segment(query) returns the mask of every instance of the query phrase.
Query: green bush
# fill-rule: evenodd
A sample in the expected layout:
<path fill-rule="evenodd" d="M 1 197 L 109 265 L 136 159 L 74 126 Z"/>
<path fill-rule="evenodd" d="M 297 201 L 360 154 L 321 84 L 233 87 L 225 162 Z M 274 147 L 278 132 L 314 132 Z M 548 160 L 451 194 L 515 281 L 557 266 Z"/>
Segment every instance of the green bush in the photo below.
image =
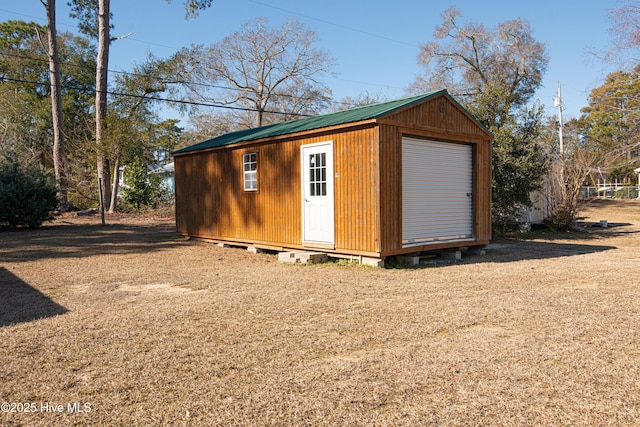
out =
<path fill-rule="evenodd" d="M 24 167 L 16 162 L 8 161 L 0 163 L 0 228 L 13 229 L 20 227 L 34 228 L 40 226 L 51 214 L 57 207 L 56 189 L 54 181 L 38 168 Z"/>
<path fill-rule="evenodd" d="M 132 206 L 137 212 L 144 206 L 156 207 L 163 197 L 163 189 L 161 185 L 162 178 L 154 174 L 150 174 L 146 164 L 137 158 L 125 170 L 125 185 L 123 189 L 123 197 L 124 201 Z"/>
<path fill-rule="evenodd" d="M 577 208 L 573 203 L 563 203 L 556 207 L 553 211 L 550 218 L 547 220 L 547 224 L 552 230 L 559 231 L 570 231 L 576 226 Z"/>

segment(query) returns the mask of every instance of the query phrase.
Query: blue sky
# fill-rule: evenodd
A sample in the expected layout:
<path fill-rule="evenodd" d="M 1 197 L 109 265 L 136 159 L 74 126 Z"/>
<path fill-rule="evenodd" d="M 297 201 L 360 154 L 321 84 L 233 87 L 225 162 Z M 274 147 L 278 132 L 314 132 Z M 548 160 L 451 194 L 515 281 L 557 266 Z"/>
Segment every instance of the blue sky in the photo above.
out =
<path fill-rule="evenodd" d="M 243 23 L 261 16 L 268 17 L 273 25 L 278 25 L 292 15 L 318 34 L 320 47 L 326 50 L 336 61 L 335 72 L 339 75 L 325 79 L 336 100 L 366 92 L 392 99 L 404 96 L 406 88 L 420 71 L 417 61 L 419 45 L 432 40 L 435 26 L 441 22 L 440 13 L 454 4 L 462 11 L 462 21 L 470 19 L 491 27 L 507 20 L 518 18 L 527 19 L 532 26 L 534 38 L 546 44 L 551 59 L 542 87 L 536 96 L 546 107 L 547 114 L 555 114 L 558 110 L 553 105 L 558 83 L 562 84 L 565 117 L 578 117 L 591 89 L 601 84 L 608 73 L 617 68 L 605 64 L 589 52 L 606 49 L 611 41 L 607 12 L 617 4 L 615 0 L 584 1 L 572 0 L 543 0 L 531 1 L 507 0 L 482 1 L 472 0 L 452 0 L 340 1 L 330 0 L 309 2 L 297 0 L 214 0 L 213 6 L 194 19 L 185 20 L 182 0 L 174 0 L 170 4 L 162 0 L 111 0 L 111 9 L 114 16 L 114 37 L 134 32 L 129 38 L 115 42 L 111 47 L 110 69 L 127 71 L 143 60 L 149 50 L 159 57 L 167 57 L 183 46 L 214 43 L 238 30 Z M 39 0 L 0 0 L 0 21 L 16 19 L 45 23 L 45 11 Z M 77 25 L 68 15 L 67 0 L 58 0 L 57 20 L 59 31 L 75 31 Z"/>

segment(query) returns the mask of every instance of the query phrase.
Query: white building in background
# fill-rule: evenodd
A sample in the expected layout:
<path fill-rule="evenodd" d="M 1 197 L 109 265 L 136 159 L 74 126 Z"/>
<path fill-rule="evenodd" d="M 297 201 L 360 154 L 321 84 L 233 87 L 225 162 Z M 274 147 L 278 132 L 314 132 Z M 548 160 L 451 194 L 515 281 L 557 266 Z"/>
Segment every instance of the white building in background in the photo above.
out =
<path fill-rule="evenodd" d="M 149 174 L 156 174 L 161 176 L 162 180 L 161 184 L 170 194 L 173 197 L 175 191 L 174 168 L 174 164 L 173 162 L 163 165 L 149 165 Z M 120 188 L 127 188 L 126 176 L 125 171 L 127 166 L 121 166 L 119 169 L 120 178 L 119 176 L 119 184 Z"/>
<path fill-rule="evenodd" d="M 174 163 L 172 162 L 151 170 L 150 170 L 149 174 L 157 174 L 162 176 L 162 185 L 173 195 L 175 190 L 174 167 Z"/>

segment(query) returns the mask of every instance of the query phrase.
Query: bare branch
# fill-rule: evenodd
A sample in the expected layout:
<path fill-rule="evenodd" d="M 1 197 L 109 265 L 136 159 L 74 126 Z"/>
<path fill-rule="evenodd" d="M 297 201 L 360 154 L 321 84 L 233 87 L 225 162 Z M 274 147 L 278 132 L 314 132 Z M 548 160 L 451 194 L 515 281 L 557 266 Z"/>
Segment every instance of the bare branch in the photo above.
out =
<path fill-rule="evenodd" d="M 296 113 L 305 113 L 313 109 L 313 103 L 324 101 L 323 93 L 328 93 L 328 88 L 318 82 L 317 77 L 328 72 L 333 62 L 326 53 L 313 47 L 317 39 L 316 34 L 308 30 L 299 22 L 293 19 L 288 20 L 279 28 L 269 28 L 267 18 L 259 18 L 243 25 L 242 29 L 205 50 L 205 56 L 197 66 L 197 77 L 210 83 L 218 83 L 222 86 L 232 87 L 228 90 L 218 89 L 199 92 L 193 96 L 204 97 L 219 103 L 231 104 L 235 103 L 258 110 L 252 126 L 260 126 L 265 123 L 268 105 L 275 103 L 287 112 Z"/>

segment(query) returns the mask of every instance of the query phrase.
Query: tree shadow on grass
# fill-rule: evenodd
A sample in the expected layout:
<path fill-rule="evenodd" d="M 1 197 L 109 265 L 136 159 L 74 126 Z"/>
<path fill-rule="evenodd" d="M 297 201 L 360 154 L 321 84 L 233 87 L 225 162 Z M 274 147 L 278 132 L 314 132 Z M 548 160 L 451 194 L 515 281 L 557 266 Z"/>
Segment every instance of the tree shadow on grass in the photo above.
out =
<path fill-rule="evenodd" d="M 391 257 L 386 268 L 401 269 L 408 268 L 412 269 L 421 268 L 444 267 L 459 263 L 470 264 L 504 263 L 533 260 L 538 260 L 569 257 L 603 252 L 618 248 L 614 246 L 561 243 L 546 241 L 532 241 L 513 239 L 502 239 L 491 242 L 483 251 L 483 255 L 479 256 L 473 249 L 463 252 L 461 260 L 455 260 L 445 255 L 452 252 L 456 249 L 430 252 L 426 251 L 421 254 L 421 263 L 417 265 L 410 265 L 399 258 Z"/>
<path fill-rule="evenodd" d="M 598 222 L 592 222 L 578 221 L 577 226 L 583 231 L 572 231 L 568 232 L 554 231 L 546 227 L 542 226 L 533 231 L 516 236 L 515 239 L 529 241 L 527 240 L 542 239 L 552 241 L 560 240 L 569 241 L 581 241 L 604 240 L 611 238 L 640 234 L 640 229 L 632 223 L 624 222 L 610 222 L 604 227 Z"/>
<path fill-rule="evenodd" d="M 580 223 L 579 225 L 586 231 L 578 232 L 557 232 L 543 229 L 515 237 L 496 239 L 489 244 L 486 251 L 487 257 L 493 262 L 508 262 L 524 260 L 547 259 L 605 252 L 619 247 L 606 244 L 608 239 L 639 234 L 640 230 L 631 223 L 613 223 L 604 228 L 599 227 L 597 223 Z M 592 244 L 595 240 L 604 244 Z M 483 257 L 478 262 L 482 262 Z"/>
<path fill-rule="evenodd" d="M 175 226 L 167 224 L 136 225 L 114 224 L 103 226 L 99 224 L 73 224 L 69 225 L 52 225 L 33 230 L 24 230 L 9 232 L 0 232 L 0 261 L 15 262 L 21 262 L 52 258 L 79 258 L 103 254 L 126 254 L 145 253 L 164 250 L 183 244 L 185 239 L 176 235 Z"/>
<path fill-rule="evenodd" d="M 50 317 L 66 313 L 68 310 L 22 280 L 4 268 L 0 266 L 0 327 L 8 326 L 13 324 L 33 321 L 38 319 Z"/>
<path fill-rule="evenodd" d="M 461 262 L 466 264 L 485 263 L 505 263 L 532 260 L 540 260 L 558 258 L 567 258 L 582 255 L 601 253 L 619 248 L 617 246 L 602 244 L 590 244 L 596 239 L 606 244 L 606 237 L 616 237 L 639 232 L 634 230 L 618 231 L 605 230 L 605 233 L 561 233 L 553 232 L 529 233 L 516 237 L 501 237 L 494 240 L 482 250 L 482 256 L 473 247 L 468 251 L 462 250 L 462 259 L 458 261 L 448 256 L 458 249 L 431 251 L 426 251 L 421 254 L 421 265 L 411 266 L 401 260 L 392 258 L 389 264 L 392 268 L 425 268 L 451 265 Z"/>
<path fill-rule="evenodd" d="M 485 257 L 474 257 L 473 262 L 496 262 L 500 263 L 527 260 L 537 260 L 576 256 L 603 252 L 616 249 L 616 246 L 604 245 L 595 245 L 572 243 L 563 243 L 548 241 L 512 240 L 509 239 L 491 243 L 487 248 Z"/>

